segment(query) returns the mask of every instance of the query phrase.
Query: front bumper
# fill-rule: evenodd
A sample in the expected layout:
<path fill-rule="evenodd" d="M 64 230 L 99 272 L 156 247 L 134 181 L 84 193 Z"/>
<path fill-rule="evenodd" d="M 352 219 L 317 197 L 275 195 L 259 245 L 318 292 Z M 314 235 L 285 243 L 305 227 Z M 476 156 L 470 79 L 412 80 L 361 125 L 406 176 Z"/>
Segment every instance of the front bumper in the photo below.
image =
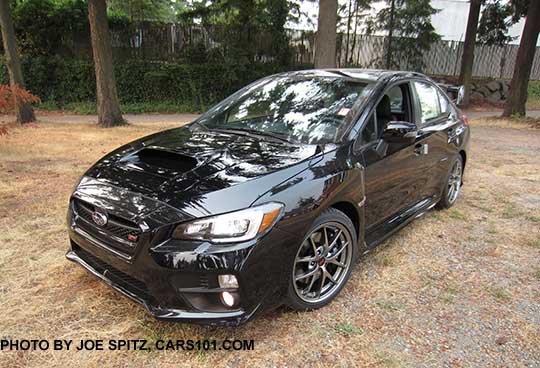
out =
<path fill-rule="evenodd" d="M 173 225 L 149 226 L 147 230 L 140 234 L 140 240 L 128 257 L 122 256 L 110 245 L 115 245 L 114 239 L 108 239 L 102 232 L 93 234 L 88 231 L 86 220 L 77 215 L 72 203 L 68 216 L 68 226 L 71 248 L 66 255 L 67 259 L 78 264 L 119 292 L 144 306 L 152 316 L 164 320 L 227 326 L 241 325 L 259 312 L 282 304 L 287 291 L 288 278 L 292 265 L 286 260 L 293 260 L 296 247 L 301 240 L 293 232 L 285 231 L 276 227 L 263 237 L 249 242 L 230 245 L 219 245 L 175 240 L 170 238 Z M 240 287 L 236 290 L 221 289 L 217 280 L 219 274 L 233 274 L 237 277 Z M 220 301 L 222 291 L 236 291 L 240 303 L 233 308 L 228 308 Z"/>
<path fill-rule="evenodd" d="M 100 279 L 117 291 L 145 307 L 148 312 L 157 319 L 165 320 L 190 322 L 214 325 L 230 325 L 235 326 L 247 321 L 256 310 L 250 313 L 240 310 L 225 312 L 214 312 L 192 311 L 161 307 L 153 304 L 148 296 L 128 286 L 114 276 L 108 276 L 110 269 L 97 266 L 87 259 L 83 259 L 75 250 L 69 250 L 66 255 L 67 259 L 80 265 L 92 274 Z"/>

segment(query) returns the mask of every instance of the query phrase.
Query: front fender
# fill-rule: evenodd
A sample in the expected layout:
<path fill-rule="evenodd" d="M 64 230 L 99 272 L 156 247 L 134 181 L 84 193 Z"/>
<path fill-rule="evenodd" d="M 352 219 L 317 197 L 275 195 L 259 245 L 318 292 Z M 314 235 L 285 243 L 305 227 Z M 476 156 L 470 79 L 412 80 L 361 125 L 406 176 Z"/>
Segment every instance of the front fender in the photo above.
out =
<path fill-rule="evenodd" d="M 364 187 L 364 168 L 359 161 L 357 162 L 351 159 L 346 146 L 330 152 L 326 152 L 320 161 L 294 176 L 276 186 L 256 200 L 253 205 L 271 201 L 285 203 L 285 212 L 283 217 L 275 226 L 281 230 L 297 235 L 300 242 L 305 237 L 307 229 L 324 210 L 331 207 L 335 207 L 341 210 L 345 206 L 356 211 L 356 226 L 358 230 L 358 243 L 363 249 L 364 243 L 364 200 L 365 196 Z M 294 248 L 299 244 L 292 244 Z"/>

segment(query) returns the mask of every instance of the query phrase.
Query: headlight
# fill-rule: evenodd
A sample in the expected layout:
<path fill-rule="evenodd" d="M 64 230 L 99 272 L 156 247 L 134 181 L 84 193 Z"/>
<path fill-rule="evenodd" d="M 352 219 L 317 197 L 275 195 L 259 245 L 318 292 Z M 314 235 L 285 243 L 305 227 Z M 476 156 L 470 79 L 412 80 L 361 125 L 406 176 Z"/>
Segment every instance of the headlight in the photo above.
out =
<path fill-rule="evenodd" d="M 181 224 L 177 226 L 172 236 L 177 239 L 196 240 L 206 240 L 217 243 L 238 242 L 250 240 L 254 238 L 259 234 L 263 233 L 273 226 L 283 209 L 284 205 L 280 203 L 272 202 L 243 210 L 238 211 Z"/>

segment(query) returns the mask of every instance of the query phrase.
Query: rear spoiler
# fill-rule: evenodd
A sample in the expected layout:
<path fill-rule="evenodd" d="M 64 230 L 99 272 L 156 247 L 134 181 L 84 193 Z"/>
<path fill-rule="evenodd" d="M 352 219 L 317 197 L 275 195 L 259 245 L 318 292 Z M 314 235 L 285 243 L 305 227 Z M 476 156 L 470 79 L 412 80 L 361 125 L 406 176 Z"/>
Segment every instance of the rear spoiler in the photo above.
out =
<path fill-rule="evenodd" d="M 438 86 L 442 88 L 456 105 L 460 106 L 462 102 L 464 97 L 465 89 L 463 85 L 458 85 L 460 86 L 439 83 Z"/>

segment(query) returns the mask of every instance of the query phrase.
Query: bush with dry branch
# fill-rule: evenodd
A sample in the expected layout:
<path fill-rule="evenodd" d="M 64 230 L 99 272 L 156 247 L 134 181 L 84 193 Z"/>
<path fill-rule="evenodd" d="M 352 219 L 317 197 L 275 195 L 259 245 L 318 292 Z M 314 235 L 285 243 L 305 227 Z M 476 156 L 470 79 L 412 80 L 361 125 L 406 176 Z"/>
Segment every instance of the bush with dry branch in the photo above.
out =
<path fill-rule="evenodd" d="M 6 85 L 0 85 L 0 113 L 9 113 L 14 112 L 18 105 L 19 104 L 32 103 L 36 103 L 40 102 L 40 98 L 32 94 L 25 89 L 17 85 L 12 86 Z M 0 124 L 0 136 L 8 134 L 8 125 L 4 124 Z"/>
<path fill-rule="evenodd" d="M 17 85 L 12 86 L 6 85 L 0 85 L 0 113 L 6 113 L 13 112 L 19 104 L 28 103 L 35 103 L 40 102 L 40 98 L 32 94 L 28 91 L 21 87 Z"/>

